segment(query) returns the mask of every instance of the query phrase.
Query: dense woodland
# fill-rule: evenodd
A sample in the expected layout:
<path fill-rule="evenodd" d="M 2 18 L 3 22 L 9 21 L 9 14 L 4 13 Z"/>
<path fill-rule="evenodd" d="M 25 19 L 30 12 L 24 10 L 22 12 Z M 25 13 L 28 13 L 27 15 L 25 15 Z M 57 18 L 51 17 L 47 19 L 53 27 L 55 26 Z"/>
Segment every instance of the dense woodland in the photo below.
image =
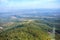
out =
<path fill-rule="evenodd" d="M 53 33 L 53 31 L 52 31 L 55 24 L 54 23 L 58 24 L 56 23 L 58 22 L 53 22 L 52 24 L 50 20 L 50 23 L 49 20 L 45 19 L 43 20 L 39 19 L 35 19 L 31 18 L 33 19 L 29 18 L 31 19 L 27 18 L 25 19 L 20 21 L 19 19 L 11 19 L 9 20 L 5 19 L 1 19 L 0 22 L 0 26 L 4 28 L 2 29 L 0 29 L 0 40 L 52 40 L 53 39 L 60 40 L 60 35 L 58 26 L 56 24 L 56 30 L 55 37 L 51 37 L 54 36 Z M 53 21 L 53 20 L 52 19 L 52 21 Z M 57 30 L 58 30 L 58 31 L 57 32 Z"/>

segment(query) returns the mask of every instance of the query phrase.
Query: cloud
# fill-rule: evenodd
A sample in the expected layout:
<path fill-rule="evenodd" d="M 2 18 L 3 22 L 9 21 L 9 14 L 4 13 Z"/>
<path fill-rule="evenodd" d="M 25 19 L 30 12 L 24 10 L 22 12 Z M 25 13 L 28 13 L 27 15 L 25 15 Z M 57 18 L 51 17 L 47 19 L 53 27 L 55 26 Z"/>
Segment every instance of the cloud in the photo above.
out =
<path fill-rule="evenodd" d="M 60 6 L 60 4 L 58 0 L 0 0 L 0 10 L 9 10 L 16 9 L 29 8 L 46 8 L 51 9 L 56 8 L 54 9 L 59 8 L 60 8 L 59 4 Z"/>

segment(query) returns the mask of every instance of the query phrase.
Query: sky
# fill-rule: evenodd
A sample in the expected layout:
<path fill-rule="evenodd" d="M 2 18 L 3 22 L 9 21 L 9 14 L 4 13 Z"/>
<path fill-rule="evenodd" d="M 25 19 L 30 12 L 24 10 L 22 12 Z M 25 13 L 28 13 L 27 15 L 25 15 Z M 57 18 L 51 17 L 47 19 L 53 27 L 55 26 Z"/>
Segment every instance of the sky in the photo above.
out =
<path fill-rule="evenodd" d="M 38 8 L 51 9 L 60 9 L 60 0 L 0 0 L 0 11 L 2 11 L 12 10 L 21 9 L 33 9 Z"/>

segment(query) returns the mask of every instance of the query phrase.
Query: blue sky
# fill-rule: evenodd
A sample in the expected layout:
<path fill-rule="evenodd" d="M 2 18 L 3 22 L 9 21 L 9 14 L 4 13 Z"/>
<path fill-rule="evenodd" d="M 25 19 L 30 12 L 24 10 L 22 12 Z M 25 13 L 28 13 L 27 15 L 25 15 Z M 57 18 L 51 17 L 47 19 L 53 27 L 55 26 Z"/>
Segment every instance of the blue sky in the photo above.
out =
<path fill-rule="evenodd" d="M 60 0 L 0 0 L 0 11 L 7 10 L 8 10 L 21 9 L 30 9 L 33 8 L 31 9 L 39 8 L 52 9 L 60 9 Z"/>

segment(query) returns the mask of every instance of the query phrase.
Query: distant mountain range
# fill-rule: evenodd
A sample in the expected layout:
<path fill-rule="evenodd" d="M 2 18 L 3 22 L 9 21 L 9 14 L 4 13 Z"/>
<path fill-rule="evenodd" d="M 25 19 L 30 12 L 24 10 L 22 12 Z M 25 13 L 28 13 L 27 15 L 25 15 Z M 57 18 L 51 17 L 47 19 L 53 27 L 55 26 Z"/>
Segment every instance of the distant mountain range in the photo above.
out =
<path fill-rule="evenodd" d="M 60 10 L 58 9 L 23 9 L 21 10 L 14 10 L 10 12 L 0 12 L 0 17 L 7 17 L 15 15 L 17 16 L 24 17 L 30 17 L 37 16 L 35 17 L 39 16 L 37 17 L 42 16 L 59 16 L 60 14 Z"/>

